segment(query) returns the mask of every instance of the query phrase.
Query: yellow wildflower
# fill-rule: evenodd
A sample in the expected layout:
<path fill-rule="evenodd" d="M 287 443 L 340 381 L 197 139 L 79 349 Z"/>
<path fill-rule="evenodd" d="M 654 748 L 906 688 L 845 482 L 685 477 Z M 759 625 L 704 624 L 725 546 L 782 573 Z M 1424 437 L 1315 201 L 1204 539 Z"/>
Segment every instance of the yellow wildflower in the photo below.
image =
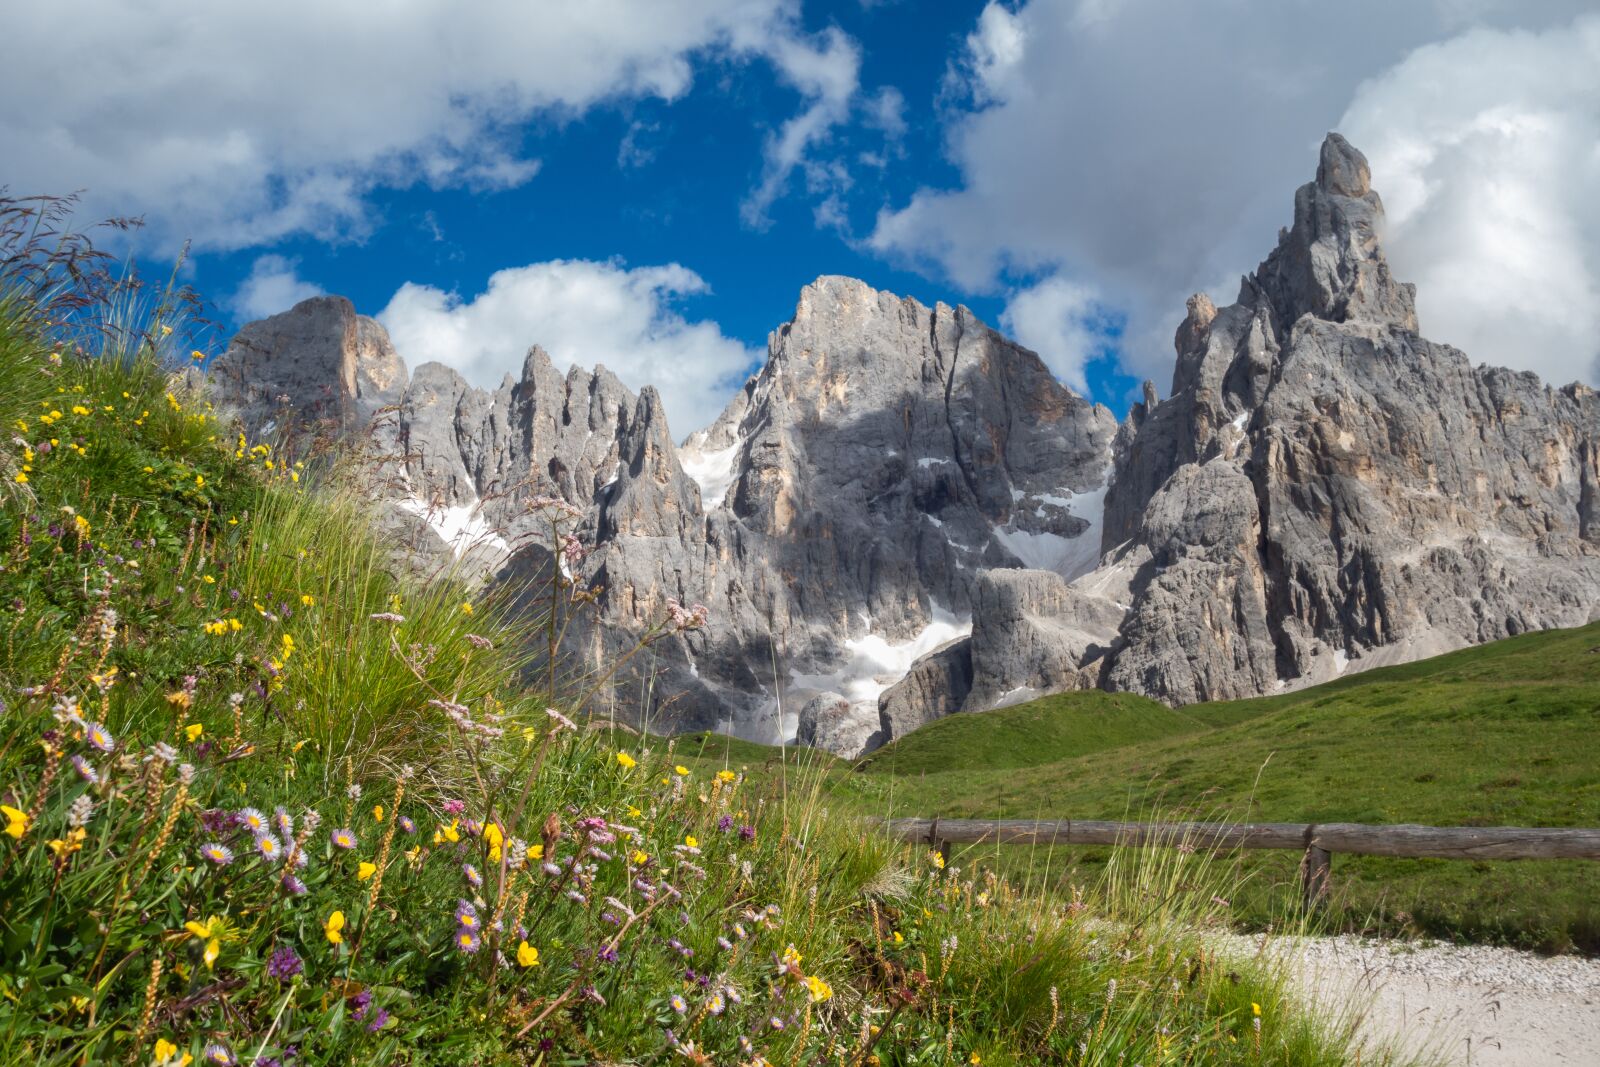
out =
<path fill-rule="evenodd" d="M 191 921 L 185 923 L 184 929 L 193 936 L 205 942 L 203 958 L 208 970 L 212 969 L 216 960 L 220 954 L 220 945 L 226 931 L 225 921 L 215 916 L 211 916 L 203 923 Z"/>
<path fill-rule="evenodd" d="M 384 809 L 382 805 L 375 805 L 373 809 L 373 816 L 376 822 L 382 822 L 384 818 Z"/>
<path fill-rule="evenodd" d="M 637 761 L 630 755 L 626 752 L 616 752 L 616 762 L 625 769 L 632 769 L 637 765 Z"/>
<path fill-rule="evenodd" d="M 197 741 L 202 736 L 205 726 L 201 723 L 194 723 L 185 727 L 185 734 L 188 741 L 193 742 Z"/>
<path fill-rule="evenodd" d="M 24 812 L 6 805 L 0 805 L 0 814 L 4 815 L 6 822 L 5 832 L 16 839 L 20 839 L 25 833 L 29 825 L 29 816 Z"/>
<path fill-rule="evenodd" d="M 537 948 L 531 945 L 524 939 L 517 948 L 517 962 L 524 968 L 530 968 L 539 965 L 539 952 Z"/>
<path fill-rule="evenodd" d="M 376 872 L 377 868 L 376 864 L 371 862 L 361 861 L 358 866 L 357 878 L 361 881 L 366 881 Z"/>
<path fill-rule="evenodd" d="M 461 605 L 461 609 L 462 613 L 468 616 L 472 616 L 474 612 L 472 604 L 468 602 L 463 602 Z"/>
<path fill-rule="evenodd" d="M 807 989 L 812 1002 L 822 1002 L 832 997 L 833 991 L 827 982 L 816 976 L 809 976 L 804 979 L 804 983 Z"/>
<path fill-rule="evenodd" d="M 443 828 L 442 835 L 445 840 L 452 843 L 458 842 L 460 838 L 458 829 L 459 823 L 459 819 L 455 819 L 448 827 Z"/>
<path fill-rule="evenodd" d="M 303 606 L 310 607 L 314 605 L 315 599 L 310 595 L 304 594 L 299 598 Z"/>
<path fill-rule="evenodd" d="M 725 769 L 717 772 L 717 778 L 721 781 L 727 783 L 733 782 L 737 777 L 736 773 L 731 770 Z"/>
<path fill-rule="evenodd" d="M 641 866 L 648 862 L 649 858 L 648 854 L 641 850 L 635 849 L 630 857 L 633 863 Z"/>
<path fill-rule="evenodd" d="M 334 910 L 329 917 L 324 925 L 325 935 L 330 943 L 337 945 L 343 941 L 342 930 L 345 924 L 345 916 L 341 910 Z"/>
<path fill-rule="evenodd" d="M 690 848 L 698 848 L 698 840 L 691 834 L 685 836 L 685 844 Z"/>
<path fill-rule="evenodd" d="M 688 768 L 681 765 L 674 766 L 674 772 L 679 776 L 687 776 L 691 773 Z"/>

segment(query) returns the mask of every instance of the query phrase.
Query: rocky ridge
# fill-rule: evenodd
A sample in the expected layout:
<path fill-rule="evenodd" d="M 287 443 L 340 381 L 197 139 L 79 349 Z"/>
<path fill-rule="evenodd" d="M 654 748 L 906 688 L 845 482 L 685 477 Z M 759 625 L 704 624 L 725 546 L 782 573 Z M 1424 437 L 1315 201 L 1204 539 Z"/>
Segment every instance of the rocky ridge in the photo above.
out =
<path fill-rule="evenodd" d="M 1038 359 L 958 307 L 922 305 L 846 278 L 822 277 L 802 291 L 793 319 L 770 335 L 767 360 L 711 426 L 675 445 L 654 390 L 633 394 L 605 369 L 560 371 L 538 347 L 494 391 L 475 388 L 438 363 L 407 371 L 378 325 L 338 298 L 319 298 L 244 329 L 211 372 L 217 393 L 255 427 L 311 419 L 345 436 L 364 429 L 388 460 L 382 488 L 398 525 L 499 582 L 536 586 L 553 562 L 533 501 L 552 496 L 572 506 L 589 552 L 577 577 L 601 589 L 599 625 L 580 634 L 573 651 L 596 663 L 628 644 L 674 599 L 708 605 L 712 624 L 672 640 L 626 702 L 663 729 L 719 728 L 764 741 L 784 735 L 853 755 L 938 717 L 1076 688 L 1132 689 L 1174 703 L 1254 695 L 1533 629 L 1589 622 L 1600 599 L 1600 401 L 1583 385 L 1552 389 L 1530 374 L 1473 366 L 1462 353 L 1420 337 L 1412 287 L 1393 279 L 1381 247 L 1383 212 L 1364 158 L 1335 133 L 1324 142 L 1316 177 L 1296 192 L 1292 225 L 1226 308 L 1196 294 L 1175 337 L 1177 360 L 1167 400 L 1150 385 L 1123 423 L 1059 385 Z"/>

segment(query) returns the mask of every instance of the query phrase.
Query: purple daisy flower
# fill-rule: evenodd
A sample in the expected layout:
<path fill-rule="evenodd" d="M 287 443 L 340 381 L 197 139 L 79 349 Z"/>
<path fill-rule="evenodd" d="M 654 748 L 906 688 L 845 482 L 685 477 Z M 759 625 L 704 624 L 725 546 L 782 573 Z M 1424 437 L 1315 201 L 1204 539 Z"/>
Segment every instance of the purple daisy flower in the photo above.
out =
<path fill-rule="evenodd" d="M 248 806 L 237 813 L 240 821 L 252 834 L 261 834 L 268 832 L 268 824 L 265 816 L 260 810 Z"/>
<path fill-rule="evenodd" d="M 274 809 L 273 822 L 277 834 L 286 841 L 294 839 L 294 820 L 282 805 Z"/>
<path fill-rule="evenodd" d="M 214 1042 L 206 1045 L 202 1053 L 201 1062 L 216 1067 L 231 1067 L 238 1063 L 232 1052 L 226 1046 Z"/>
<path fill-rule="evenodd" d="M 306 894 L 308 888 L 302 881 L 292 874 L 285 874 L 281 880 L 281 886 L 285 891 L 294 896 L 300 896 Z"/>
<path fill-rule="evenodd" d="M 348 850 L 355 848 L 357 844 L 357 838 L 350 829 L 340 828 L 331 832 L 330 839 L 332 844 L 339 849 Z"/>
<path fill-rule="evenodd" d="M 465 900 L 460 900 L 454 914 L 459 926 L 471 929 L 478 929 L 480 922 L 477 911 L 473 904 Z"/>
<path fill-rule="evenodd" d="M 80 755 L 71 756 L 71 762 L 75 770 L 83 780 L 91 784 L 99 784 L 99 774 L 92 765 Z"/>
<path fill-rule="evenodd" d="M 463 926 L 457 929 L 454 936 L 454 942 L 457 948 L 463 953 L 472 954 L 476 953 L 481 946 L 481 939 L 476 930 Z"/>
<path fill-rule="evenodd" d="M 463 873 L 469 885 L 475 888 L 481 887 L 482 883 L 482 877 L 475 867 L 469 863 L 465 863 L 461 865 Z"/>
<path fill-rule="evenodd" d="M 406 816 L 399 816 L 397 820 L 397 824 L 402 831 L 408 834 L 415 833 L 416 829 L 414 821 L 410 818 Z"/>
<path fill-rule="evenodd" d="M 116 745 L 114 738 L 104 726 L 98 723 L 88 723 L 85 729 L 85 740 L 93 747 L 102 752 L 110 753 L 115 751 Z"/>
<path fill-rule="evenodd" d="M 276 837 L 269 833 L 260 833 L 254 837 L 253 842 L 255 850 L 263 859 L 275 861 L 283 859 L 284 853 L 283 845 Z"/>
<path fill-rule="evenodd" d="M 201 851 L 203 856 L 217 866 L 224 866 L 233 862 L 234 856 L 232 850 L 220 843 L 212 842 L 202 846 Z"/>

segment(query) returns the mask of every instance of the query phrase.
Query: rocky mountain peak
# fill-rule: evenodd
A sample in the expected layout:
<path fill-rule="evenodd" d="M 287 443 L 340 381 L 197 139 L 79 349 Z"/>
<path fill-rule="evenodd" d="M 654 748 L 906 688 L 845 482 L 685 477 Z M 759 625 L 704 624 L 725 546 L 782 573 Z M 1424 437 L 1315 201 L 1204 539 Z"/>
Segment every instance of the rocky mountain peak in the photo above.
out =
<path fill-rule="evenodd" d="M 1244 284 L 1239 300 L 1246 302 L 1250 288 L 1258 288 L 1273 308 L 1275 330 L 1280 341 L 1304 314 L 1334 322 L 1359 321 L 1395 326 L 1415 333 L 1418 329 L 1414 304 L 1414 286 L 1394 280 L 1381 246 L 1385 215 L 1381 200 L 1372 188 L 1370 170 L 1366 158 L 1337 133 L 1329 133 L 1322 146 L 1315 180 L 1297 189 L 1293 227 L 1280 234 L 1279 246 Z"/>

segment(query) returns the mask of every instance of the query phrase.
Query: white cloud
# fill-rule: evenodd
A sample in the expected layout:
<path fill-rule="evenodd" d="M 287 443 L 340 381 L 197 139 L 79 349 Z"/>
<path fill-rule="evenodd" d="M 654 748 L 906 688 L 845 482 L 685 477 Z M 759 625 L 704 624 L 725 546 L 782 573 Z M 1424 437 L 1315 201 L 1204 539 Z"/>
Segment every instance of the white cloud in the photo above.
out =
<path fill-rule="evenodd" d="M 1001 293 L 1020 283 L 1036 297 L 1011 316 L 1028 323 L 1050 297 L 1090 284 L 1096 303 L 1127 318 L 1120 359 L 1127 371 L 1167 383 L 1172 361 L 1171 337 L 1188 294 L 1208 288 L 1221 304 L 1236 296 L 1235 279 L 1260 261 L 1292 214 L 1292 191 L 1312 176 L 1322 135 L 1346 121 L 1352 142 L 1372 154 L 1375 185 L 1393 202 L 1413 175 L 1428 188 L 1428 208 L 1394 228 L 1391 251 L 1402 276 L 1420 282 L 1423 322 L 1479 359 L 1489 356 L 1570 379 L 1595 349 L 1538 356 L 1486 336 L 1486 316 L 1463 318 L 1469 300 L 1493 310 L 1482 269 L 1493 253 L 1463 259 L 1445 238 L 1462 216 L 1445 205 L 1504 194 L 1503 180 L 1514 178 L 1523 191 L 1481 212 L 1502 221 L 1463 232 L 1544 264 L 1513 300 L 1527 311 L 1507 333 L 1546 338 L 1572 335 L 1587 319 L 1535 298 L 1542 285 L 1564 298 L 1575 290 L 1553 278 L 1579 258 L 1593 264 L 1594 176 L 1595 63 L 1570 42 L 1591 32 L 1571 19 L 1589 5 L 1561 0 L 1535 6 L 1503 0 L 1350 1 L 1332 18 L 1315 4 L 1289 0 L 1196 4 L 1180 0 L 1031 0 L 986 5 L 951 68 L 943 98 L 947 152 L 962 178 L 955 188 L 926 188 L 879 214 L 866 246 L 893 261 L 936 273 L 968 292 Z M 1384 148 L 1383 129 L 1416 127 L 1408 143 L 1431 143 L 1484 117 L 1492 100 L 1556 120 L 1546 133 L 1473 137 L 1471 154 L 1416 161 Z M 1488 54 L 1523 24 L 1543 32 L 1491 64 Z M 1418 59 L 1425 45 L 1474 38 L 1474 48 L 1440 46 L 1436 69 Z M 1080 339 L 1072 329 L 1039 337 L 1070 353 Z M 1514 155 L 1535 145 L 1556 173 Z M 1428 76 L 1444 79 L 1432 102 L 1423 89 Z M 1472 93 L 1454 93 L 1450 86 L 1477 78 Z M 1075 356 L 1060 358 L 1070 379 Z"/>
<path fill-rule="evenodd" d="M 85 211 L 146 215 L 163 242 L 193 236 L 198 248 L 245 248 L 298 232 L 328 237 L 361 233 L 373 223 L 366 197 L 376 187 L 414 184 L 496 189 L 527 182 L 539 163 L 523 156 L 518 126 L 534 113 L 568 118 L 600 103 L 629 98 L 676 99 L 690 88 L 694 63 L 766 58 L 805 98 L 805 109 L 771 155 L 773 167 L 793 166 L 852 90 L 860 58 L 854 44 L 836 30 L 816 40 L 799 28 L 797 0 L 604 0 L 531 4 L 521 0 L 393 0 L 378 7 L 355 0 L 299 0 L 199 6 L 191 0 L 27 4 L 8 12 L 0 75 L 0 154 L 11 189 L 20 193 L 90 190 Z M 61 63 L 63 41 L 92 68 L 65 77 Z"/>
<path fill-rule="evenodd" d="M 257 257 L 250 272 L 228 303 L 241 322 L 264 318 L 289 309 L 299 302 L 324 293 L 322 288 L 299 277 L 297 272 L 298 264 L 280 255 L 269 254 Z"/>
<path fill-rule="evenodd" d="M 725 336 L 715 322 L 687 320 L 675 306 L 682 299 L 710 291 L 701 276 L 678 264 L 629 268 L 614 262 L 555 260 L 495 272 L 484 292 L 468 299 L 429 286 L 406 283 L 378 316 L 409 366 L 435 359 L 455 368 L 474 385 L 496 387 L 505 374 L 520 374 L 524 352 L 533 344 L 542 345 L 559 367 L 605 365 L 633 390 L 652 384 L 661 393 L 674 434 L 680 437 L 711 422 L 760 354 Z"/>
<path fill-rule="evenodd" d="M 1418 50 L 1385 74 L 1360 87 L 1340 126 L 1368 155 L 1388 206 L 1390 259 L 1398 275 L 1418 284 L 1418 313 L 1425 335 L 1460 347 L 1476 361 L 1534 370 L 1556 385 L 1578 378 L 1600 380 L 1600 200 L 1600 16 L 1544 33 L 1476 31 Z"/>
<path fill-rule="evenodd" d="M 833 128 L 846 121 L 858 92 L 861 58 L 858 44 L 834 26 L 812 39 L 791 38 L 777 43 L 770 55 L 781 79 L 798 90 L 809 103 L 802 112 L 788 120 L 767 137 L 762 178 L 740 207 L 745 224 L 759 228 L 768 224 L 767 213 L 773 202 L 782 195 L 795 168 L 806 161 L 808 151 L 828 137 Z M 813 191 L 821 183 L 822 173 L 815 172 L 807 177 Z"/>
<path fill-rule="evenodd" d="M 1114 320 L 1091 287 L 1062 277 L 1053 277 L 1011 295 L 1001 316 L 1001 327 L 1020 343 L 1036 352 L 1056 377 L 1082 394 L 1089 393 L 1084 371 L 1087 364 L 1102 355 L 1106 346 L 1105 333 Z"/>

